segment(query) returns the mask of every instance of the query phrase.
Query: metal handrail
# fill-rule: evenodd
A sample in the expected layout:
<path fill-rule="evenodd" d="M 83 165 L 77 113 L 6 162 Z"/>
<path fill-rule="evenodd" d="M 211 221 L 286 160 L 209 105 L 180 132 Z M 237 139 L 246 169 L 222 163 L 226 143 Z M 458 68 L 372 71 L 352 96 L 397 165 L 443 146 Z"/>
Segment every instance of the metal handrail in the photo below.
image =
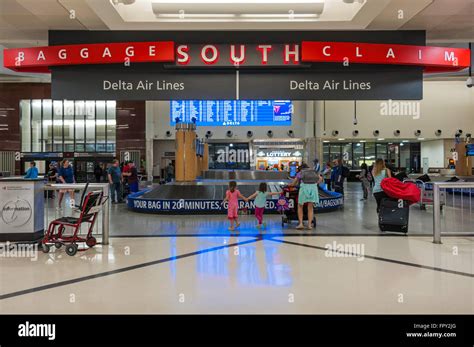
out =
<path fill-rule="evenodd" d="M 441 226 L 440 189 L 452 188 L 455 189 L 465 189 L 474 188 L 474 182 L 433 182 L 433 243 L 437 244 L 441 244 Z"/>
<path fill-rule="evenodd" d="M 99 188 L 102 190 L 105 200 L 104 205 L 102 211 L 103 215 L 102 222 L 102 245 L 109 245 L 109 201 L 108 197 L 109 195 L 109 184 L 105 183 L 89 183 L 88 188 Z M 44 186 L 44 190 L 53 190 L 68 189 L 81 190 L 85 189 L 86 185 L 85 183 L 66 184 L 60 183 L 52 183 Z"/>

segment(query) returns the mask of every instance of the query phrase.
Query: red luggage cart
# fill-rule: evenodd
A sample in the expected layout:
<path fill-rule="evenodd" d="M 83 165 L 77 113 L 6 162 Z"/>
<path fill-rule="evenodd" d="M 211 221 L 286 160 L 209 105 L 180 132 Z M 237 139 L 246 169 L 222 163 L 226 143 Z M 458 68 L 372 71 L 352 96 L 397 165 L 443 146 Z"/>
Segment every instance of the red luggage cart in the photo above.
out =
<path fill-rule="evenodd" d="M 77 243 L 84 242 L 87 246 L 91 248 L 95 246 L 97 242 L 96 238 L 91 235 L 98 215 L 107 199 L 107 197 L 104 197 L 102 192 L 94 191 L 86 195 L 81 206 L 79 206 L 80 214 L 78 217 L 62 217 L 52 221 L 49 225 L 48 230 L 42 241 L 42 252 L 48 253 L 52 244 L 58 249 L 65 245 L 65 250 L 68 255 L 73 256 L 80 250 L 87 250 L 85 249 L 79 249 Z M 88 223 L 89 225 L 88 231 L 85 237 L 80 235 L 80 228 L 83 223 Z M 72 227 L 72 234 L 67 234 L 65 233 L 66 227 Z"/>

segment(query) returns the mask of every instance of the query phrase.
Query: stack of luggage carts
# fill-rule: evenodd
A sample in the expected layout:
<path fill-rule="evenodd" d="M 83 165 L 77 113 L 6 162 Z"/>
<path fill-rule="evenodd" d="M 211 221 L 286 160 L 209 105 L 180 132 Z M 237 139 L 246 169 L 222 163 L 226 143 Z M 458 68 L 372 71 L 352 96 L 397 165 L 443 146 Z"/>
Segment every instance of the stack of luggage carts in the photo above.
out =
<path fill-rule="evenodd" d="M 402 182 L 396 178 L 386 178 L 381 181 L 381 186 L 387 197 L 382 199 L 380 206 L 379 217 L 379 227 L 381 231 L 390 231 L 406 233 L 408 232 L 409 213 L 409 205 L 419 202 L 421 193 L 416 184 L 409 182 Z"/>

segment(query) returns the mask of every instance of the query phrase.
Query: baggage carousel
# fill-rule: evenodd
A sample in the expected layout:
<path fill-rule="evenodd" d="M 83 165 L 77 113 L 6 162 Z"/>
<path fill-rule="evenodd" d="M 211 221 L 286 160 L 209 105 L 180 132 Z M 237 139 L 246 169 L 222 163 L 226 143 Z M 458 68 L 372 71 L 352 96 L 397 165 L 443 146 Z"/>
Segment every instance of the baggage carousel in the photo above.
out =
<path fill-rule="evenodd" d="M 228 180 L 222 180 L 204 179 L 195 182 L 179 183 L 174 182 L 169 184 L 159 185 L 131 194 L 127 198 L 127 207 L 131 210 L 136 212 L 162 214 L 226 214 L 227 203 L 222 203 L 225 193 L 228 188 Z M 266 180 L 261 179 L 237 180 L 237 189 L 245 196 L 249 196 L 257 190 L 260 182 L 265 181 L 268 185 L 269 192 L 282 192 L 281 187 L 291 182 L 291 180 Z M 314 208 L 319 212 L 327 212 L 343 207 L 343 198 L 341 194 L 328 191 L 319 187 L 320 203 Z M 275 195 L 267 200 L 266 213 L 278 213 L 277 208 L 277 203 L 279 196 Z M 254 201 L 245 202 L 243 200 L 239 202 L 239 209 L 243 211 L 250 212 L 254 210 Z M 289 203 L 291 208 L 292 202 L 290 198 Z"/>

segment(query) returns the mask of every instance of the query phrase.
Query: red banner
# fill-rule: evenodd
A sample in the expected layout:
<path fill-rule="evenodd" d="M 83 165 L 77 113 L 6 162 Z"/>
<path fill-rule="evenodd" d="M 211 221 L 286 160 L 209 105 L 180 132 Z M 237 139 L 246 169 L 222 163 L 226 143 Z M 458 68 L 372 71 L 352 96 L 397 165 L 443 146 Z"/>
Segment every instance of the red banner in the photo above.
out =
<path fill-rule="evenodd" d="M 137 42 L 115 43 L 81 44 L 11 49 L 4 49 L 4 66 L 15 71 L 48 73 L 51 66 L 97 64 L 114 64 L 154 62 L 175 62 L 176 55 L 174 41 L 162 41 L 160 42 Z M 395 65 L 404 65 L 425 66 L 425 72 L 437 72 L 461 70 L 470 66 L 470 50 L 458 48 L 387 44 L 303 41 L 301 47 L 301 57 L 299 57 L 298 50 L 290 52 L 296 62 L 315 62 L 348 63 Z"/>
<path fill-rule="evenodd" d="M 422 46 L 391 44 L 358 43 L 346 42 L 327 42 L 303 41 L 301 54 L 302 56 L 302 62 L 323 62 L 346 63 L 350 65 L 352 63 L 394 65 L 406 65 L 425 66 L 425 72 L 436 72 L 461 70 L 470 66 L 470 50 L 459 48 Z"/>
<path fill-rule="evenodd" d="M 174 62 L 175 56 L 174 42 L 170 41 L 162 41 L 160 42 L 138 42 L 116 43 L 81 44 L 11 49 L 4 49 L 4 66 L 15 71 L 28 72 L 38 72 L 45 73 L 49 72 L 49 67 L 53 66 L 95 64 L 140 63 L 151 62 Z"/>

